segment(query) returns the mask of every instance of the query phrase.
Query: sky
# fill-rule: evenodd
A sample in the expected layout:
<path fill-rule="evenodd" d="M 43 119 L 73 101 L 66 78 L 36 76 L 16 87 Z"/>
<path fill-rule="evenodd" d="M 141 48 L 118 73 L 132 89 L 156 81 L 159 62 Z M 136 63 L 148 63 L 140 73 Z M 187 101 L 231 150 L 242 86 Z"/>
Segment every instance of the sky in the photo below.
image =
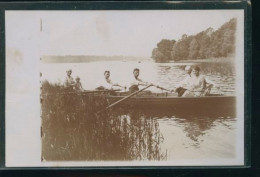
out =
<path fill-rule="evenodd" d="M 109 56 L 117 55 L 121 56 L 150 56 L 157 43 L 162 39 L 179 40 L 183 34 L 192 35 L 211 27 L 216 30 L 223 24 L 232 18 L 241 16 L 241 10 L 150 10 L 139 10 L 137 11 L 130 10 L 126 11 L 37 11 L 11 11 L 7 12 L 6 19 L 7 34 L 10 33 L 13 35 L 7 35 L 8 43 L 11 46 L 22 45 L 23 41 L 21 36 L 31 36 L 31 38 L 38 38 L 40 49 L 42 55 L 86 55 Z"/>

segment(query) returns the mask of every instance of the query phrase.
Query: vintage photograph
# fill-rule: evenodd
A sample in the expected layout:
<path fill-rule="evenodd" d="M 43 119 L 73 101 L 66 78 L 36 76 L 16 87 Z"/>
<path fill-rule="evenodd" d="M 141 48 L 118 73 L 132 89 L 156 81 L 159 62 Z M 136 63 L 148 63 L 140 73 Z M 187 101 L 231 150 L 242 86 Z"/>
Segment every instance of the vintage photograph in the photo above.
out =
<path fill-rule="evenodd" d="M 243 109 L 244 79 L 243 37 L 244 31 L 243 10 L 149 10 L 137 11 L 129 10 L 127 11 L 29 11 L 20 12 L 10 11 L 6 13 L 7 43 L 6 47 L 7 63 L 7 90 L 10 105 L 30 87 L 30 83 L 23 83 L 18 73 L 33 78 L 34 85 L 30 89 L 34 94 L 33 102 L 38 112 L 33 119 L 37 119 L 37 127 L 39 131 L 35 135 L 39 164 L 51 164 L 56 161 L 60 165 L 71 162 L 75 163 L 80 162 L 87 166 L 92 163 L 103 162 L 107 165 L 111 162 L 118 162 L 118 166 L 123 164 L 132 165 L 170 165 L 243 165 L 244 161 L 243 140 L 244 113 Z M 22 45 L 21 40 L 27 40 L 31 45 Z M 33 72 L 19 73 L 32 67 Z M 36 67 L 29 64 L 32 60 Z M 9 109 L 9 115 L 15 114 Z"/>

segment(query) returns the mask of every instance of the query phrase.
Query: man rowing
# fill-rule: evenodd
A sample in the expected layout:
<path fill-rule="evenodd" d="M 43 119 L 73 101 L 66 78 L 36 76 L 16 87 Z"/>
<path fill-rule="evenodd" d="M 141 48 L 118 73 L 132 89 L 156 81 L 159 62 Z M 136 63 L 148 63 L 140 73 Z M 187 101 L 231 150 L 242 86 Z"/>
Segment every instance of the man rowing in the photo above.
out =
<path fill-rule="evenodd" d="M 185 78 L 181 83 L 177 85 L 175 91 L 178 92 L 178 95 L 184 97 L 196 97 L 205 96 L 210 93 L 211 88 L 216 85 L 213 82 L 208 79 L 204 78 L 206 77 L 202 75 L 200 75 L 200 68 L 197 66 L 193 66 L 191 72 L 191 73 L 187 71 L 185 72 L 189 75 L 185 77 Z M 179 88 L 183 89 L 183 93 L 179 94 L 178 89 L 181 89 Z M 187 69 L 188 71 L 188 68 Z"/>
<path fill-rule="evenodd" d="M 110 78 L 110 71 L 106 71 L 104 72 L 105 80 L 105 84 L 106 82 L 105 88 L 112 89 L 114 87 L 115 87 L 126 88 L 122 86 L 117 83 L 113 83 Z"/>
<path fill-rule="evenodd" d="M 190 82 L 192 88 L 189 92 L 191 93 L 187 93 L 198 97 L 199 96 L 205 96 L 210 93 L 212 87 L 214 86 L 216 87 L 215 83 L 214 83 L 208 79 L 205 78 L 205 76 L 200 74 L 200 70 L 199 66 L 194 66 L 192 69 L 192 76 Z M 218 86 L 217 88 L 219 88 Z"/>
<path fill-rule="evenodd" d="M 184 70 L 185 70 L 186 74 L 185 78 L 174 88 L 176 89 L 171 90 L 178 93 L 178 96 L 182 96 L 187 89 L 187 88 L 184 87 L 188 87 L 189 83 L 189 81 L 191 78 L 191 74 L 192 70 L 191 66 L 187 65 Z"/>
<path fill-rule="evenodd" d="M 133 71 L 134 79 L 130 85 L 129 90 L 130 93 L 135 92 L 139 90 L 139 87 L 137 86 L 141 85 L 143 86 L 154 85 L 150 83 L 144 81 L 139 78 L 140 70 L 137 68 L 136 67 Z"/>

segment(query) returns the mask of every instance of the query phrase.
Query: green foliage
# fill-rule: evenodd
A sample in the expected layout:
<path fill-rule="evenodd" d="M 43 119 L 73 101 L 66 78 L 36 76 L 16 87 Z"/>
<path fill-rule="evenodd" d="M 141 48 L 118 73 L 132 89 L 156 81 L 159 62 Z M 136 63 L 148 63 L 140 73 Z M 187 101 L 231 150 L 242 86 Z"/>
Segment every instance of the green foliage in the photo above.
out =
<path fill-rule="evenodd" d="M 232 18 L 230 21 L 222 25 L 219 29 L 215 31 L 211 28 L 209 28 L 195 35 L 188 36 L 184 33 L 179 41 L 163 39 L 157 44 L 157 48 L 154 49 L 152 53 L 152 58 L 157 62 L 167 62 L 171 60 L 175 61 L 193 59 L 199 59 L 214 58 L 227 57 L 235 52 L 235 41 L 236 23 L 237 23 L 235 18 Z"/>

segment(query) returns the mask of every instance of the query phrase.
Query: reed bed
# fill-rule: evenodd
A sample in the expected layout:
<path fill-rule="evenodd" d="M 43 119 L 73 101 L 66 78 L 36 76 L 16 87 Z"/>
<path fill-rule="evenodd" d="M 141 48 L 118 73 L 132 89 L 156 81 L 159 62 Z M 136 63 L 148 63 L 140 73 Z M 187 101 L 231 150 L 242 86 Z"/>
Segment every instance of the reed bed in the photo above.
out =
<path fill-rule="evenodd" d="M 160 144 L 164 141 L 158 127 L 158 122 L 150 117 L 144 117 L 141 112 L 137 112 L 129 108 L 128 110 L 116 109 L 112 109 L 95 114 L 109 105 L 104 94 L 97 94 L 93 93 L 84 94 L 67 89 L 58 84 L 50 84 L 47 80 L 42 83 L 41 99 L 42 113 L 42 161 L 111 161 L 118 160 L 122 161 L 127 160 L 166 160 L 167 154 L 161 152 Z"/>
<path fill-rule="evenodd" d="M 206 59 L 197 61 L 195 60 L 188 61 L 187 63 L 193 63 L 194 65 L 198 65 L 200 68 L 202 73 L 205 74 L 211 74 L 226 77 L 231 76 L 235 76 L 235 71 L 236 73 L 234 58 L 222 58 L 218 59 L 214 58 L 216 59 Z M 183 69 L 185 68 L 185 65 L 184 65 L 180 67 Z"/>

